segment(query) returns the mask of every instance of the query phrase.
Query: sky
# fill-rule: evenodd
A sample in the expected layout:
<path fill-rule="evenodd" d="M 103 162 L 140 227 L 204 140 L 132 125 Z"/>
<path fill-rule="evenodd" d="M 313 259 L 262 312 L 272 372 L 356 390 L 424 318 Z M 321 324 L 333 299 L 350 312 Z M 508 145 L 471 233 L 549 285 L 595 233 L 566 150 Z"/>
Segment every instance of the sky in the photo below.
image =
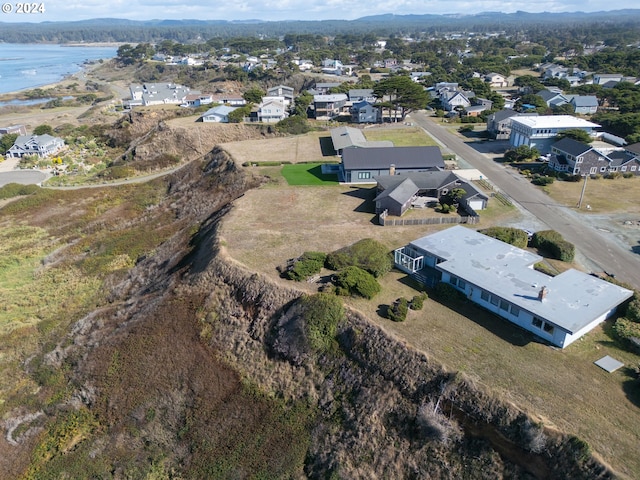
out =
<path fill-rule="evenodd" d="M 619 0 L 615 2 L 608 0 L 539 0 L 535 2 L 526 2 L 510 0 L 222 0 L 197 2 L 181 0 L 53 0 L 36 1 L 36 5 L 43 5 L 45 13 L 17 13 L 19 2 L 2 0 L 2 10 L 0 22 L 29 22 L 83 20 L 95 18 L 123 18 L 133 20 L 168 19 L 235 20 L 257 19 L 266 21 L 285 20 L 317 20 L 338 19 L 351 20 L 365 16 L 390 13 L 397 14 L 471 14 L 490 11 L 511 13 L 520 10 L 530 12 L 590 12 L 639 7 L 637 0 Z"/>

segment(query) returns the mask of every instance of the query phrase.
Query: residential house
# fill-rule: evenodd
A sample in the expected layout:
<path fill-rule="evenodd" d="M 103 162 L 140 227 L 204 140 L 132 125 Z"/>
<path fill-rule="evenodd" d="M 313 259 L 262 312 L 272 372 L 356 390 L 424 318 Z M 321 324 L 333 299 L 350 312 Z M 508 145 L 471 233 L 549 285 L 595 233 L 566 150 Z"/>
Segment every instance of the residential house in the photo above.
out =
<path fill-rule="evenodd" d="M 247 104 L 246 100 L 241 96 L 233 94 L 222 93 L 212 95 L 212 99 L 214 103 L 224 104 L 232 106 L 242 106 Z"/>
<path fill-rule="evenodd" d="M 564 172 L 574 175 L 604 175 L 616 172 L 640 175 L 640 160 L 636 154 L 626 149 L 617 149 L 605 151 L 601 151 L 591 146 L 570 138 L 563 138 L 552 145 L 549 161 L 549 168 L 560 172 Z"/>
<path fill-rule="evenodd" d="M 431 76 L 431 72 L 418 71 L 414 71 L 410 73 L 410 76 L 413 81 L 418 83 L 422 80 L 429 76 Z"/>
<path fill-rule="evenodd" d="M 375 102 L 376 98 L 373 93 L 373 89 L 350 89 L 348 92 L 348 101 L 355 103 L 365 101 L 371 103 Z"/>
<path fill-rule="evenodd" d="M 421 208 L 431 203 L 438 203 L 448 193 L 455 188 L 463 189 L 466 193 L 461 200 L 462 207 L 471 211 L 481 210 L 486 208 L 488 197 L 479 191 L 474 186 L 451 171 L 441 170 L 437 171 L 412 172 L 376 177 L 377 187 L 377 195 L 375 199 L 376 211 L 379 214 L 386 211 L 388 215 L 401 216 L 411 207 Z"/>
<path fill-rule="evenodd" d="M 367 141 L 361 129 L 346 126 L 331 129 L 330 133 L 334 149 L 337 155 L 342 155 L 343 150 L 349 148 L 367 148 L 394 147 L 393 142 L 389 141 Z"/>
<path fill-rule="evenodd" d="M 182 106 L 191 107 L 198 107 L 204 105 L 213 104 L 213 96 L 210 94 L 205 94 L 197 93 L 195 94 L 189 94 L 185 96 L 185 101 Z"/>
<path fill-rule="evenodd" d="M 284 100 L 280 97 L 264 97 L 261 103 L 253 108 L 250 114 L 249 120 L 253 122 L 276 123 L 286 118 L 288 114 L 285 107 Z"/>
<path fill-rule="evenodd" d="M 179 105 L 185 103 L 187 95 L 192 94 L 200 94 L 200 92 L 191 90 L 187 87 L 181 85 L 170 83 L 147 83 L 142 85 L 136 84 L 130 86 L 131 100 L 129 103 L 131 107 L 140 105 L 145 106 L 169 104 L 174 104 Z"/>
<path fill-rule="evenodd" d="M 13 145 L 6 153 L 6 158 L 20 158 L 26 155 L 36 155 L 40 157 L 45 157 L 53 155 L 57 153 L 63 149 L 65 145 L 63 139 L 46 134 L 42 135 L 21 135 L 17 137 Z"/>
<path fill-rule="evenodd" d="M 484 80 L 492 88 L 502 88 L 510 86 L 508 80 L 504 75 L 497 73 L 493 72 L 485 75 Z"/>
<path fill-rule="evenodd" d="M 278 85 L 267 89 L 267 96 L 272 97 L 282 97 L 284 101 L 286 108 L 293 104 L 294 98 L 294 91 L 293 87 L 282 85 Z"/>
<path fill-rule="evenodd" d="M 554 64 L 547 64 L 542 67 L 543 74 L 543 78 L 547 79 L 554 78 L 561 78 L 565 77 L 568 73 L 569 69 L 566 67 Z"/>
<path fill-rule="evenodd" d="M 592 95 L 572 95 L 568 96 L 569 102 L 574 108 L 575 114 L 590 115 L 596 113 L 598 108 L 598 100 L 596 96 Z"/>
<path fill-rule="evenodd" d="M 314 68 L 314 65 L 312 61 L 308 59 L 301 59 L 297 60 L 293 61 L 298 65 L 299 70 L 303 72 L 306 71 L 310 70 Z"/>
<path fill-rule="evenodd" d="M 459 91 L 445 91 L 440 97 L 443 109 L 447 111 L 452 111 L 458 109 L 464 109 L 471 106 L 471 102 L 469 98 L 463 92 Z"/>
<path fill-rule="evenodd" d="M 395 266 L 410 275 L 421 284 L 433 286 L 439 282 L 447 283 L 463 294 L 469 300 L 532 333 L 555 346 L 565 348 L 614 314 L 618 306 L 633 296 L 632 291 L 571 268 L 553 278 L 534 269 L 534 265 L 542 260 L 540 256 L 518 248 L 462 226 L 456 226 L 422 237 L 394 251 Z"/>
<path fill-rule="evenodd" d="M 519 114 L 515 110 L 507 109 L 501 110 L 490 114 L 487 118 L 487 132 L 494 138 L 500 140 L 508 139 L 510 133 L 511 121 L 511 117 L 517 116 Z"/>
<path fill-rule="evenodd" d="M 464 111 L 465 116 L 472 117 L 477 117 L 481 115 L 481 113 L 485 111 L 491 109 L 485 105 L 481 104 L 479 105 L 472 105 L 468 107 L 465 108 Z"/>
<path fill-rule="evenodd" d="M 342 113 L 347 101 L 347 94 L 322 94 L 320 95 L 314 95 L 314 106 L 315 118 L 321 120 L 332 120 L 337 117 Z"/>
<path fill-rule="evenodd" d="M 591 135 L 594 135 L 594 129 L 600 127 L 600 125 L 569 115 L 547 115 L 543 116 L 520 116 L 511 118 L 511 131 L 509 139 L 511 147 L 517 147 L 521 145 L 526 145 L 537 148 L 543 154 L 550 153 L 551 149 L 551 145 L 555 142 L 555 138 L 558 134 L 567 130 L 579 129 L 584 131 Z"/>
<path fill-rule="evenodd" d="M 368 101 L 364 101 L 364 100 L 353 104 L 350 110 L 351 114 L 352 123 L 380 123 L 382 119 L 381 109 Z"/>
<path fill-rule="evenodd" d="M 569 101 L 562 92 L 556 89 L 551 90 L 549 89 L 544 89 L 535 94 L 542 98 L 545 102 L 549 108 L 557 107 L 565 104 L 569 103 Z"/>
<path fill-rule="evenodd" d="M 337 82 L 319 82 L 315 84 L 314 89 L 315 93 L 321 95 L 328 94 L 331 88 L 337 87 L 341 85 L 341 83 Z"/>
<path fill-rule="evenodd" d="M 206 123 L 210 122 L 221 123 L 229 123 L 229 114 L 235 110 L 240 107 L 236 107 L 225 105 L 220 105 L 210 109 L 201 116 L 201 121 Z"/>
<path fill-rule="evenodd" d="M 27 131 L 25 126 L 23 125 L 12 125 L 14 126 L 4 127 L 0 127 L 0 136 L 8 134 L 27 135 Z"/>
<path fill-rule="evenodd" d="M 616 84 L 622 81 L 624 75 L 620 74 L 599 74 L 597 73 L 593 75 L 593 84 L 597 85 L 601 85 L 603 86 L 608 83 L 612 82 Z"/>
<path fill-rule="evenodd" d="M 387 175 L 395 175 L 401 173 L 437 170 L 444 170 L 445 166 L 440 149 L 434 146 L 427 146 L 423 147 L 389 147 L 367 148 L 342 148 L 342 160 L 340 167 L 339 179 L 346 183 L 372 183 L 375 177 Z"/>

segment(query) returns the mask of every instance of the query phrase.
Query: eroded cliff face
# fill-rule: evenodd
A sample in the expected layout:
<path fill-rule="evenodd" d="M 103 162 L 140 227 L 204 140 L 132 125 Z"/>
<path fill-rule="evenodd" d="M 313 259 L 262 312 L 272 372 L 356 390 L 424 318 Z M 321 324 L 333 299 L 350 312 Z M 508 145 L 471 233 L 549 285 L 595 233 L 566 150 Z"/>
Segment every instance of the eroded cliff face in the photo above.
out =
<path fill-rule="evenodd" d="M 607 469 L 593 460 L 576 440 L 541 428 L 514 406 L 495 398 L 462 375 L 444 370 L 437 361 L 407 346 L 353 311 L 339 327 L 336 352 L 320 353 L 310 350 L 304 338 L 305 313 L 299 302 L 300 292 L 274 284 L 227 257 L 217 240 L 217 228 L 235 199 L 260 182 L 240 171 L 223 150 L 215 149 L 201 162 L 193 162 L 167 179 L 166 207 L 172 209 L 179 232 L 159 247 L 154 255 L 139 260 L 126 276 L 109 285 L 108 305 L 77 322 L 67 337 L 45 356 L 50 366 L 67 371 L 74 393 L 70 402 L 53 406 L 46 414 L 53 419 L 81 411 L 91 418 L 90 426 L 62 456 L 70 463 L 91 465 L 87 473 L 121 478 L 157 474 L 157 478 L 379 478 L 575 478 L 611 478 Z"/>

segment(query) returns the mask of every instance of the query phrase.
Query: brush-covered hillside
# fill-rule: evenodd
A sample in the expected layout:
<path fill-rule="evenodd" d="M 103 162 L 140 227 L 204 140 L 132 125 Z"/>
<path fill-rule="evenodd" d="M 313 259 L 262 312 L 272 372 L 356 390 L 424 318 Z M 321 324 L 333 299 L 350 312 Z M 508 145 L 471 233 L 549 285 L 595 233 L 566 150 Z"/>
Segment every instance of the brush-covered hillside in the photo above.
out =
<path fill-rule="evenodd" d="M 611 471 L 594 459 L 583 440 L 541 427 L 516 407 L 493 396 L 460 373 L 445 370 L 434 360 L 382 331 L 331 294 L 308 295 L 274 284 L 225 255 L 216 233 L 233 201 L 263 181 L 246 174 L 223 149 L 216 147 L 167 176 L 144 183 L 72 190 L 57 190 L 11 185 L 3 188 L 0 212 L 0 419 L 0 478 L 297 479 L 426 479 L 612 479 Z M 156 134 L 168 141 L 161 128 Z"/>

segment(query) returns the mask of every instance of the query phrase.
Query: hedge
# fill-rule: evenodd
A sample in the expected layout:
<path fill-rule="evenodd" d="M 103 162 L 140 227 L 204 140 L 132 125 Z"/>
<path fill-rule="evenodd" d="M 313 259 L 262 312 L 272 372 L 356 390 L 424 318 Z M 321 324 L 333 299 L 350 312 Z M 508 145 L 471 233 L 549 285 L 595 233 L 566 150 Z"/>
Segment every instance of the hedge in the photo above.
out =
<path fill-rule="evenodd" d="M 531 241 L 531 245 L 546 252 L 554 258 L 567 262 L 573 262 L 575 255 L 575 246 L 571 243 L 563 239 L 563 238 L 558 232 L 551 230 L 545 230 L 534 233 Z"/>
<path fill-rule="evenodd" d="M 520 248 L 526 248 L 528 243 L 528 236 L 526 232 L 517 228 L 495 226 L 497 227 L 491 227 L 479 230 L 480 233 Z"/>
<path fill-rule="evenodd" d="M 336 294 L 346 296 L 350 295 L 359 296 L 369 299 L 373 298 L 376 294 L 380 292 L 381 288 L 374 276 L 368 272 L 356 266 L 349 266 L 335 275 Z"/>
<path fill-rule="evenodd" d="M 409 306 L 409 302 L 406 298 L 402 297 L 395 301 L 393 305 L 388 308 L 387 314 L 389 319 L 395 322 L 401 322 L 405 320 L 408 312 Z"/>
<path fill-rule="evenodd" d="M 391 270 L 393 263 L 391 255 L 387 248 L 379 242 L 371 238 L 367 238 L 359 241 L 351 245 L 333 252 L 327 255 L 326 264 L 327 268 L 334 270 L 341 270 L 350 266 L 356 266 L 370 273 L 375 277 L 380 277 Z"/>
<path fill-rule="evenodd" d="M 320 272 L 326 260 L 326 254 L 322 252 L 307 251 L 303 253 L 295 262 L 292 267 L 285 274 L 286 277 L 292 280 L 298 281 L 302 281 Z"/>

